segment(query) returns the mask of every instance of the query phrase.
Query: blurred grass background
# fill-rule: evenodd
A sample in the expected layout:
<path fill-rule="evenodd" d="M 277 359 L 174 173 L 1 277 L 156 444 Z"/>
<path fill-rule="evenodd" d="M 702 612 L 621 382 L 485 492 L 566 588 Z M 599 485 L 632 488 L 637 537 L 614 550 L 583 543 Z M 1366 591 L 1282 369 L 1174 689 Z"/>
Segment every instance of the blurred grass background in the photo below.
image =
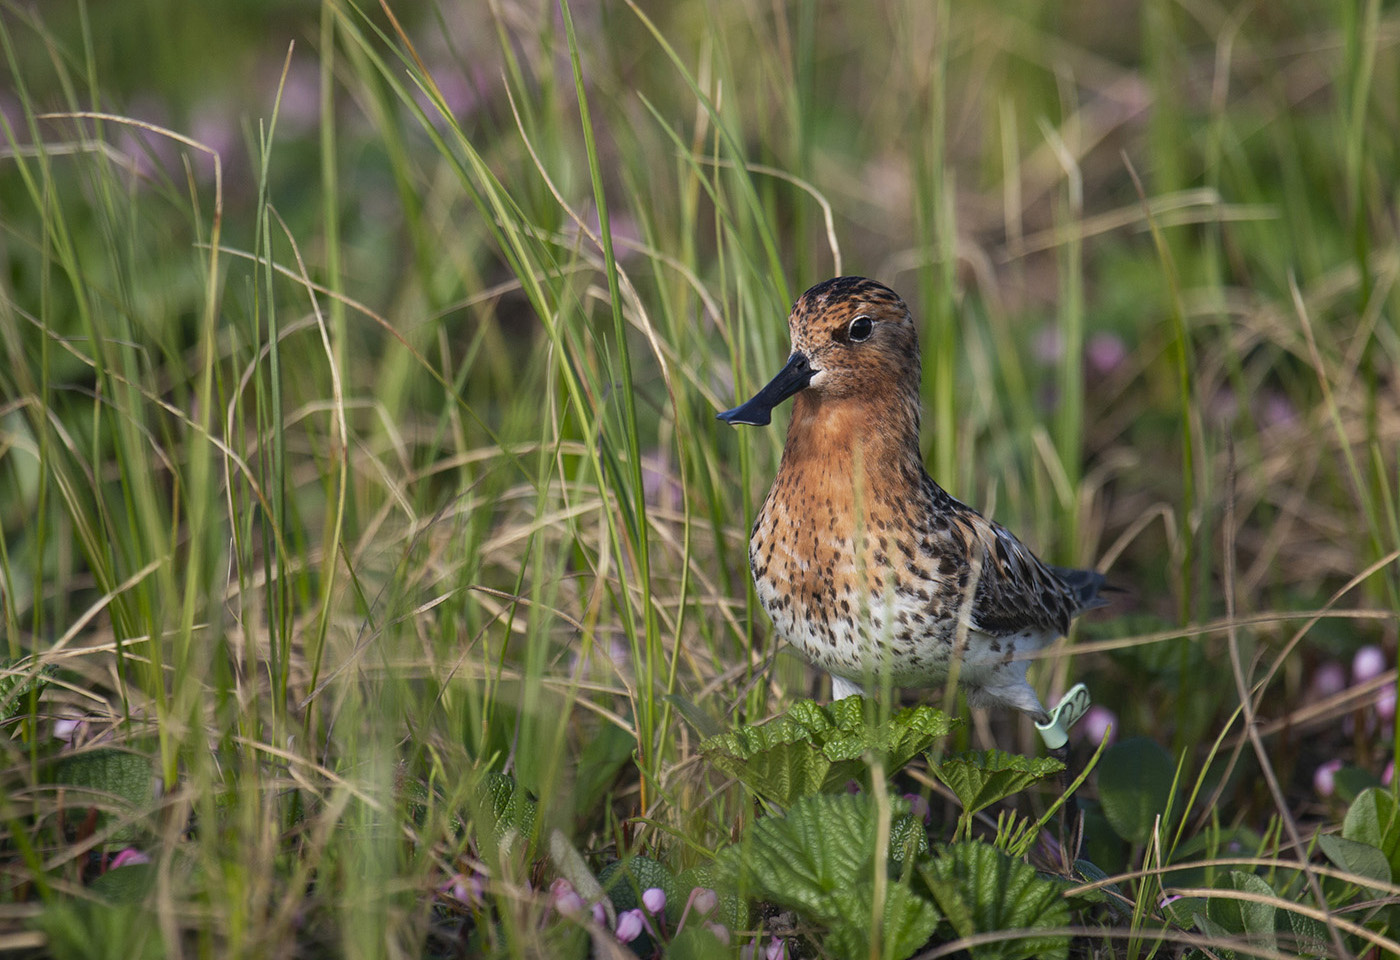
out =
<path fill-rule="evenodd" d="M 1336 755 L 1374 779 L 1394 755 L 1393 720 L 1367 711 L 1395 678 L 1319 693 L 1315 672 L 1376 644 L 1394 664 L 1400 538 L 1396 307 L 1400 18 L 1380 3 L 991 2 L 553 4 L 62 3 L 0 7 L 6 70 L 0 85 L 0 508 L 6 671 L 17 677 L 52 668 L 55 684 L 7 702 L 0 811 L 8 826 L 0 925 L 22 944 L 45 915 L 50 938 L 107 914 L 51 917 L 93 879 L 93 859 L 132 833 L 153 856 L 158 924 L 138 929 L 150 947 L 257 956 L 313 947 L 355 957 L 419 953 L 440 922 L 431 891 L 478 855 L 501 918 L 494 950 L 545 950 L 528 858 L 469 847 L 460 830 L 485 772 L 508 772 L 542 802 L 541 817 L 592 859 L 645 848 L 691 864 L 728 837 L 749 806 L 699 770 L 684 703 L 719 723 L 765 717 L 820 684 L 791 653 L 777 651 L 750 589 L 743 542 L 781 450 L 782 428 L 734 432 L 712 416 L 765 381 L 786 355 L 786 309 L 803 288 L 838 272 L 874 275 L 902 293 L 923 323 L 926 459 L 934 477 L 1058 562 L 1101 566 L 1128 595 L 1035 676 L 1043 694 L 1083 678 L 1127 734 L 1155 737 L 1202 775 L 1212 741 L 1241 744 L 1224 617 L 1234 614 L 1252 694 L 1294 817 L 1321 822 L 1336 812 L 1311 790 L 1313 768 Z M 64 754 L 114 744 L 151 763 L 154 789 L 76 834 L 50 770 Z M 1224 750 L 1209 773 L 1225 792 L 1209 817 L 1266 831 L 1280 813 L 1241 752 Z M 972 739 L 1034 751 L 1032 732 L 979 716 Z"/>

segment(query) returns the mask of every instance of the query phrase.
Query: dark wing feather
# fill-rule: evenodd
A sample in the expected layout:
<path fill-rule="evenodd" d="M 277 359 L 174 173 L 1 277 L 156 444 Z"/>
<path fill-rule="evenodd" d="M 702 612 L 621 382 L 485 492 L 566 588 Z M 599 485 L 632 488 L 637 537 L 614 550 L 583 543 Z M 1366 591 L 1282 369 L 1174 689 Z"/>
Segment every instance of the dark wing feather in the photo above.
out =
<path fill-rule="evenodd" d="M 1061 635 L 1067 632 L 1071 619 L 1083 610 L 1103 604 L 1096 595 L 1104 577 L 1094 571 L 1065 569 L 1047 565 L 1005 528 L 975 514 L 971 524 L 984 551 L 982 574 L 973 603 L 972 618 L 977 629 L 996 636 L 1012 635 L 1027 630 L 1052 630 Z"/>

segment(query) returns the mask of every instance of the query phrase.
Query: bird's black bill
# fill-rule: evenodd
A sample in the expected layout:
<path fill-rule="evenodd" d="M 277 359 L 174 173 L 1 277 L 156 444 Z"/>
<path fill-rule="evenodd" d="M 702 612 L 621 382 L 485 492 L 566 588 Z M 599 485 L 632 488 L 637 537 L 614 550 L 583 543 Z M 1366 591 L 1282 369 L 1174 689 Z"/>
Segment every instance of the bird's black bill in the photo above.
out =
<path fill-rule="evenodd" d="M 816 372 L 812 367 L 806 355 L 800 352 L 793 352 L 780 372 L 752 398 L 737 407 L 717 414 L 717 418 L 731 424 L 766 425 L 771 422 L 771 412 L 773 408 L 809 385 Z"/>

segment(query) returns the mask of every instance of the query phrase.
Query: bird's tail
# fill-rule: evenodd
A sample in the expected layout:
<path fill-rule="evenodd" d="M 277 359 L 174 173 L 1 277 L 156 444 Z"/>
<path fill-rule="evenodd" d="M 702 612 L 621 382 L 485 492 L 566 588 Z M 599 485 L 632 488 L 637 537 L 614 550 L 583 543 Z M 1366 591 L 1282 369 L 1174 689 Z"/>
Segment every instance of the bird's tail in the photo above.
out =
<path fill-rule="evenodd" d="M 1094 570 L 1053 567 L 1053 571 L 1073 592 L 1077 600 L 1080 612 L 1107 605 L 1110 600 L 1100 593 L 1121 592 L 1107 584 L 1104 575 Z"/>

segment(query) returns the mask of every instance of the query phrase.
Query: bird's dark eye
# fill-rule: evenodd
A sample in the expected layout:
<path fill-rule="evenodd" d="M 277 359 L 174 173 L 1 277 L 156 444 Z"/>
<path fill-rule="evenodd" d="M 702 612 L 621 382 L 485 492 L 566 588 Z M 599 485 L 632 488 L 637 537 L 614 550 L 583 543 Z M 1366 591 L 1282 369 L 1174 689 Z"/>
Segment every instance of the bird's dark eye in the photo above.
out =
<path fill-rule="evenodd" d="M 848 329 L 849 340 L 853 342 L 863 342 L 872 335 L 874 323 L 870 318 L 864 315 L 859 315 L 850 322 Z"/>

